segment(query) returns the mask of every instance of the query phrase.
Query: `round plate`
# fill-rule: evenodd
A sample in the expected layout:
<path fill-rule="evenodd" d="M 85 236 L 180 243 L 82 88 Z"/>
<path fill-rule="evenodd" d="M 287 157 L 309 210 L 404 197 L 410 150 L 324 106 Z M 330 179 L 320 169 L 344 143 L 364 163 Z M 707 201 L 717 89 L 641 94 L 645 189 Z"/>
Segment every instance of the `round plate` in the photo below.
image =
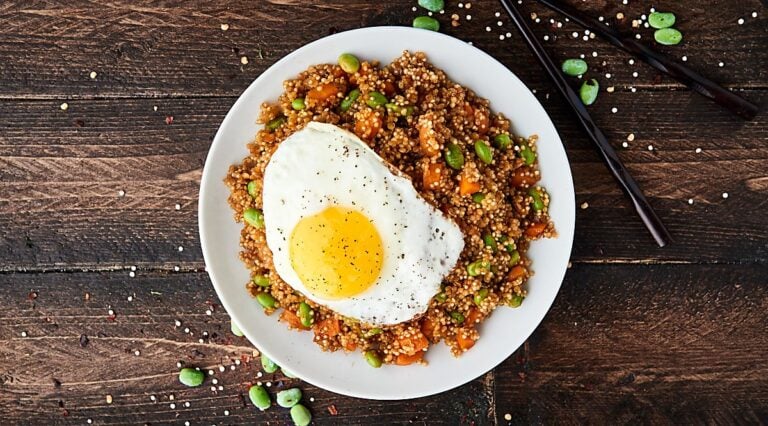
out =
<path fill-rule="evenodd" d="M 567 157 L 555 128 L 539 102 L 519 79 L 494 58 L 462 41 L 436 32 L 402 27 L 374 27 L 339 33 L 308 44 L 280 60 L 258 77 L 238 99 L 223 121 L 214 139 L 205 164 L 199 197 L 199 228 L 203 252 L 210 277 L 223 305 L 250 341 L 268 357 L 309 383 L 334 392 L 361 398 L 388 400 L 422 397 L 448 390 L 468 382 L 490 370 L 507 358 L 526 340 L 543 318 L 556 297 L 568 264 L 574 234 L 575 202 L 572 178 Z M 460 358 L 453 357 L 445 344 L 434 345 L 426 354 L 427 365 L 398 366 L 386 365 L 378 369 L 371 368 L 360 353 L 324 352 L 312 342 L 312 333 L 292 331 L 277 321 L 278 315 L 267 316 L 245 289 L 250 274 L 238 257 L 241 225 L 236 223 L 227 201 L 229 192 L 223 181 L 230 165 L 238 163 L 248 154 L 246 144 L 253 140 L 260 126 L 255 123 L 262 102 L 276 100 L 282 91 L 282 83 L 315 63 L 335 63 L 339 53 L 350 52 L 361 58 L 387 64 L 407 50 L 425 52 L 431 63 L 445 71 L 450 78 L 490 100 L 492 110 L 504 113 L 514 124 L 514 133 L 525 136 L 539 134 L 538 150 L 543 184 L 551 195 L 550 215 L 560 236 L 534 242 L 529 252 L 535 274 L 527 283 L 528 295 L 520 308 L 499 307 L 481 326 L 479 342 Z"/>

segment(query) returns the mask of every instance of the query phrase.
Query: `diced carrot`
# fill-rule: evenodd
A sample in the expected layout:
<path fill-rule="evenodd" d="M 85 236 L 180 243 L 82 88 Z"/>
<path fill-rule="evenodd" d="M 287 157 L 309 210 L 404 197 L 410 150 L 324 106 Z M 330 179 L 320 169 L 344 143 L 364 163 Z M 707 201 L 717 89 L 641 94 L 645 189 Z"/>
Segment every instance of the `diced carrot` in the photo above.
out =
<path fill-rule="evenodd" d="M 357 346 L 356 342 L 350 339 L 345 341 L 343 346 L 346 351 L 354 351 L 357 347 Z"/>
<path fill-rule="evenodd" d="M 263 142 L 270 143 L 274 142 L 276 138 L 275 134 L 271 132 L 265 131 L 260 131 L 258 135 L 259 140 Z"/>
<path fill-rule="evenodd" d="M 468 331 L 464 329 L 459 329 L 457 335 L 457 343 L 460 349 L 467 350 L 474 346 L 475 340 L 471 338 Z"/>
<path fill-rule="evenodd" d="M 470 195 L 475 193 L 479 191 L 481 186 L 478 182 L 471 181 L 466 175 L 462 175 L 460 179 L 459 188 L 460 195 Z"/>
<path fill-rule="evenodd" d="M 341 330 L 339 322 L 337 319 L 329 317 L 317 323 L 315 327 L 315 333 L 331 338 L 339 334 Z"/>
<path fill-rule="evenodd" d="M 525 277 L 526 273 L 526 269 L 522 266 L 521 265 L 517 265 L 512 268 L 507 278 L 511 281 L 517 280 L 517 279 Z"/>
<path fill-rule="evenodd" d="M 355 123 L 354 131 L 356 135 L 365 140 L 372 140 L 378 133 L 382 125 L 382 119 L 380 114 L 373 110 L 364 110 L 356 116 L 357 119 Z"/>
<path fill-rule="evenodd" d="M 399 339 L 398 341 L 401 347 L 407 351 L 407 353 L 412 354 L 421 351 L 429 346 L 429 342 L 423 334 L 419 334 L 418 336 L 408 337 Z"/>
<path fill-rule="evenodd" d="M 279 320 L 288 324 L 290 328 L 304 330 L 309 330 L 309 328 L 302 325 L 300 320 L 298 316 L 294 312 L 287 310 L 283 310 L 279 318 Z"/>
<path fill-rule="evenodd" d="M 466 318 L 466 323 L 472 326 L 476 325 L 478 321 L 482 316 L 479 310 L 475 308 L 471 308 Z"/>
<path fill-rule="evenodd" d="M 430 189 L 434 189 L 439 181 L 440 182 L 443 172 L 444 174 L 445 166 L 440 163 L 429 163 L 425 169 L 423 175 L 423 184 L 425 188 Z"/>
<path fill-rule="evenodd" d="M 404 354 L 399 354 L 396 358 L 396 362 L 395 360 L 396 365 L 404 366 L 405 365 L 409 365 L 419 361 L 424 358 L 424 351 L 418 351 L 415 353 L 410 355 Z"/>
<path fill-rule="evenodd" d="M 322 105 L 330 103 L 331 100 L 338 99 L 337 95 L 342 91 L 335 83 L 327 83 L 318 86 L 310 90 L 307 94 L 306 98 L 309 106 L 318 105 Z"/>
<path fill-rule="evenodd" d="M 474 118 L 474 110 L 471 105 L 467 102 L 468 103 L 464 103 L 463 107 L 464 111 L 464 115 L 467 119 L 467 120 L 471 122 Z"/>
<path fill-rule="evenodd" d="M 487 111 L 483 110 L 475 110 L 475 116 L 474 121 L 480 135 L 486 135 L 489 129 L 489 116 Z"/>
<path fill-rule="evenodd" d="M 434 334 L 435 326 L 433 322 L 428 318 L 425 318 L 421 323 L 421 327 L 420 327 L 422 332 L 429 341 L 433 341 L 434 339 Z"/>
<path fill-rule="evenodd" d="M 440 147 L 435 132 L 431 123 L 428 118 L 419 123 L 418 127 L 419 133 L 420 148 L 423 154 L 428 157 L 433 157 L 440 154 Z"/>
<path fill-rule="evenodd" d="M 538 175 L 533 174 L 529 168 L 525 167 L 520 167 L 522 168 L 517 169 L 511 180 L 512 185 L 516 187 L 529 187 L 535 184 L 539 179 Z"/>
<path fill-rule="evenodd" d="M 543 233 L 547 226 L 547 222 L 538 222 L 540 223 L 535 223 L 529 226 L 525 231 L 525 235 L 529 237 L 537 237 Z"/>

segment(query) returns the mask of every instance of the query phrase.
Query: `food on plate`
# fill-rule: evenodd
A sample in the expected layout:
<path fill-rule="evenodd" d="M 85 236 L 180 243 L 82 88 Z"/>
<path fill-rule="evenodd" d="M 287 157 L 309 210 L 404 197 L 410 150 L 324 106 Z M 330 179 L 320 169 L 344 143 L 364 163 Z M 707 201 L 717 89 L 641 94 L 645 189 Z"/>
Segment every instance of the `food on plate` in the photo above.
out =
<path fill-rule="evenodd" d="M 237 220 L 243 222 L 241 259 L 253 273 L 246 287 L 268 314 L 275 314 L 290 328 L 314 333 L 314 341 L 325 350 L 360 351 L 371 366 L 422 364 L 429 346 L 443 340 L 457 356 L 473 347 L 480 336 L 478 327 L 498 306 L 520 306 L 525 296 L 524 284 L 533 271 L 526 253 L 531 240 L 556 235 L 548 214 L 550 198 L 541 185 L 536 153 L 537 137 L 520 138 L 510 132 L 511 121 L 490 109 L 489 102 L 451 80 L 421 53 L 406 52 L 386 67 L 342 53 L 337 64 L 317 64 L 284 83 L 284 91 L 276 102 L 263 104 L 258 122 L 264 123 L 242 163 L 231 167 L 225 181 L 231 191 L 229 200 Z"/>

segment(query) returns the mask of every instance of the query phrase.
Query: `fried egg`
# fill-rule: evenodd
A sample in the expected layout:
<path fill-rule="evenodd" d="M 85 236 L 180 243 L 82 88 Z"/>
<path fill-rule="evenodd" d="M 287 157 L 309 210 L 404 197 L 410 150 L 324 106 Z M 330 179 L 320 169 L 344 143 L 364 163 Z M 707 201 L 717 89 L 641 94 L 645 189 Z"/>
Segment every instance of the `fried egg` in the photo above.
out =
<path fill-rule="evenodd" d="M 455 265 L 464 245 L 463 236 L 458 226 L 419 196 L 411 181 L 397 172 L 355 135 L 334 125 L 312 122 L 283 141 L 272 155 L 264 173 L 263 206 L 267 244 L 271 251 L 276 271 L 285 282 L 308 298 L 342 315 L 373 325 L 391 325 L 410 320 L 426 311 L 432 297 L 439 291 L 442 280 Z"/>

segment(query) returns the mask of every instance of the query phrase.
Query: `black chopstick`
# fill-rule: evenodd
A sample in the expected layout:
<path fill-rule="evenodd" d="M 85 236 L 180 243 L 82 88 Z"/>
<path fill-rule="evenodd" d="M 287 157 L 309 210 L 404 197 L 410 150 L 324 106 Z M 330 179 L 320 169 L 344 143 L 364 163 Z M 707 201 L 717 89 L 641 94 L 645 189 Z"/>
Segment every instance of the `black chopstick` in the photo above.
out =
<path fill-rule="evenodd" d="M 659 246 L 663 247 L 671 241 L 671 236 L 647 200 L 636 182 L 623 164 L 603 133 L 594 122 L 579 97 L 570 86 L 558 67 L 548 55 L 524 20 L 519 11 L 511 4 L 511 0 L 500 0 L 501 4 L 513 20 L 529 47 L 536 56 L 562 94 L 566 99 L 576 114 L 579 121 L 596 146 L 603 160 L 625 193 L 631 200 L 640 218 Z"/>
<path fill-rule="evenodd" d="M 747 120 L 753 119 L 758 111 L 758 106 L 728 90 L 669 57 L 653 50 L 630 36 L 624 36 L 615 29 L 604 24 L 570 6 L 555 0 L 538 0 L 538 2 L 563 15 L 588 30 L 609 41 L 614 45 L 628 52 L 707 98 L 726 108 L 733 113 Z"/>

